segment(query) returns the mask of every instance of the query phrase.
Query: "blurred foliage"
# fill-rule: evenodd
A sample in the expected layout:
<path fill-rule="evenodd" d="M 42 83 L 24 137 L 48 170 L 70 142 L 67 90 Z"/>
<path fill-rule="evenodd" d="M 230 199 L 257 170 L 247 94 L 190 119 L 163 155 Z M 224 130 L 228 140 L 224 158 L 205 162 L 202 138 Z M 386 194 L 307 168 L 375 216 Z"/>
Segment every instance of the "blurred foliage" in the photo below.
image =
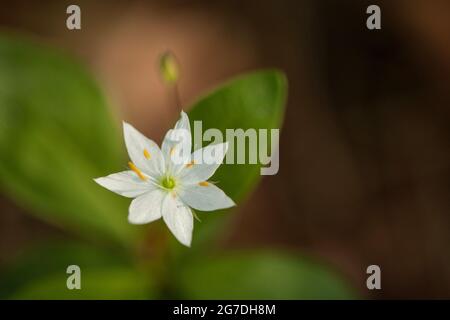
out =
<path fill-rule="evenodd" d="M 172 298 L 348 298 L 350 292 L 339 276 L 322 265 L 313 263 L 290 254 L 260 252 L 211 254 L 213 240 L 226 226 L 223 212 L 203 215 L 201 224 L 197 223 L 194 234 L 193 249 L 187 249 L 172 240 L 169 248 L 166 242 L 158 243 L 158 252 L 170 252 L 150 257 L 136 254 L 144 244 L 139 236 L 143 228 L 129 225 L 126 218 L 129 200 L 116 195 L 96 185 L 91 179 L 121 170 L 125 161 L 123 143 L 105 99 L 89 75 L 77 64 L 60 53 L 20 40 L 0 36 L 0 185 L 3 191 L 38 217 L 76 233 L 84 238 L 83 243 L 57 244 L 58 240 L 51 244 L 32 248 L 0 274 L 0 297 L 5 298 L 130 299 Z M 216 127 L 224 132 L 226 128 L 243 128 L 268 129 L 281 127 L 288 82 L 280 71 L 266 70 L 241 76 L 206 94 L 191 107 L 190 121 L 203 120 L 203 130 Z M 225 192 L 238 202 L 251 192 L 260 178 L 260 165 L 223 165 L 213 178 Z M 82 290 L 69 291 L 66 287 L 66 267 L 73 264 L 80 265 L 82 272 Z"/>
<path fill-rule="evenodd" d="M 182 296 L 186 298 L 197 299 L 323 299 L 342 299 L 354 297 L 352 291 L 337 275 L 318 263 L 314 263 L 305 258 L 301 259 L 291 255 L 271 252 L 242 252 L 229 254 L 208 256 L 183 266 L 178 277 Z"/>
<path fill-rule="evenodd" d="M 194 104 L 189 114 L 191 123 L 197 120 L 202 122 L 203 131 L 213 128 L 220 130 L 225 138 L 227 128 L 256 129 L 276 129 L 281 127 L 286 97 L 287 83 L 284 74 L 276 70 L 264 70 L 245 75 L 230 81 L 209 93 Z M 260 164 L 242 164 L 238 165 L 224 164 L 219 167 L 213 178 L 220 183 L 220 187 L 230 196 L 237 201 L 241 200 L 254 186 L 260 177 Z M 202 146 L 194 146 L 198 149 Z"/>
<path fill-rule="evenodd" d="M 0 297 L 28 299 L 89 299 L 93 298 L 108 299 L 129 299 L 150 298 L 155 294 L 152 290 L 152 283 L 144 273 L 140 272 L 133 267 L 128 256 L 103 248 L 81 243 L 74 243 L 60 244 L 56 242 L 48 243 L 33 247 L 22 254 L 15 261 L 2 275 L 0 282 Z M 82 290 L 67 290 L 66 281 L 69 274 L 66 273 L 67 267 L 75 264 L 81 268 Z"/>
<path fill-rule="evenodd" d="M 0 176 L 2 189 L 20 204 L 26 206 L 30 212 L 48 221 L 90 237 L 111 239 L 130 244 L 133 240 L 135 232 L 131 226 L 123 222 L 126 217 L 127 202 L 96 185 L 92 179 L 120 168 L 123 157 L 118 132 L 105 101 L 96 85 L 88 74 L 74 62 L 55 52 L 15 39 L 0 37 Z"/>

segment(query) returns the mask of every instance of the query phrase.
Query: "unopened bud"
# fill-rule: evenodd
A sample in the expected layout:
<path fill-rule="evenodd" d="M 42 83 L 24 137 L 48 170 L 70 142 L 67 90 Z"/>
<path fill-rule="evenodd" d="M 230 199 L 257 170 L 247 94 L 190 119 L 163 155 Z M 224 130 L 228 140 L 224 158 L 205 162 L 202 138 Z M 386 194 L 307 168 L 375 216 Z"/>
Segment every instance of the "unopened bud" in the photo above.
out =
<path fill-rule="evenodd" d="M 169 84 L 174 84 L 177 82 L 179 75 L 178 64 L 174 56 L 174 55 L 169 52 L 166 52 L 161 56 L 159 65 L 161 74 L 163 78 L 164 81 Z"/>

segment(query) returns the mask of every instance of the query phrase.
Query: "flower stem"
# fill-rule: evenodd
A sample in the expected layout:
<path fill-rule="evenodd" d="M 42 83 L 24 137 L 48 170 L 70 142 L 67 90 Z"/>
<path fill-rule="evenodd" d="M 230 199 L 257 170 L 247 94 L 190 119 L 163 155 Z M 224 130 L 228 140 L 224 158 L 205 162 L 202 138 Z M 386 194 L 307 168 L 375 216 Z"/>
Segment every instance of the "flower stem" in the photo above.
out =
<path fill-rule="evenodd" d="M 183 108 L 182 106 L 181 99 L 177 83 L 175 83 L 173 87 L 174 89 L 175 101 L 178 113 L 179 112 L 181 112 Z"/>

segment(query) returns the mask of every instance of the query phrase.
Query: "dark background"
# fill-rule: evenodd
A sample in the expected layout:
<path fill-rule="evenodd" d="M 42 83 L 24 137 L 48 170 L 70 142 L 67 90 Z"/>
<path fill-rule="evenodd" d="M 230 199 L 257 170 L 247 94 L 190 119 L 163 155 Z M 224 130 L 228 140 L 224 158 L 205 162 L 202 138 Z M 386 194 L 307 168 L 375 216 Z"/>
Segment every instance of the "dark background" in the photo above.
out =
<path fill-rule="evenodd" d="M 289 98 L 281 143 L 279 175 L 264 178 L 258 190 L 241 206 L 231 229 L 222 242 L 225 247 L 282 246 L 313 254 L 337 266 L 359 290 L 364 298 L 450 298 L 450 147 L 450 100 L 450 2 L 445 0 L 359 1 L 355 0 L 237 1 L 1 1 L 0 5 L 0 30 L 23 34 L 68 51 L 89 66 L 124 119 L 143 129 L 146 135 L 160 137 L 171 122 L 173 99 L 166 91 L 158 76 L 156 62 L 160 53 L 169 48 L 176 53 L 182 69 L 180 88 L 182 101 L 185 106 L 204 90 L 238 73 L 264 67 L 278 67 L 285 71 L 289 80 Z M 0 265 L 6 263 L 37 239 L 44 239 L 51 235 L 70 236 L 25 214 L 19 205 L 0 195 Z M 382 273 L 382 290 L 370 291 L 365 288 L 366 268 L 371 264 L 380 265 Z M 66 29 L 66 6 L 78 3 L 82 13 L 82 29 L 74 32 Z M 382 9 L 382 29 L 371 31 L 366 28 L 366 7 L 377 3 Z"/>

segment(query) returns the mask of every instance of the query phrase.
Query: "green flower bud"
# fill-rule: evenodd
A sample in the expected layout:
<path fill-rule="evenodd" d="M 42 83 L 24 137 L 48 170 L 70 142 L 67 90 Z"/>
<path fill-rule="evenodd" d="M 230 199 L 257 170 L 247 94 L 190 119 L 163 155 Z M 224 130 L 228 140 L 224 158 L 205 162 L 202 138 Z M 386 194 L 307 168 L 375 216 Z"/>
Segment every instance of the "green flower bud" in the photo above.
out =
<path fill-rule="evenodd" d="M 174 84 L 177 82 L 179 75 L 178 64 L 174 56 L 174 55 L 169 52 L 166 52 L 161 56 L 159 64 L 160 70 L 162 76 L 164 81 L 169 84 Z"/>

